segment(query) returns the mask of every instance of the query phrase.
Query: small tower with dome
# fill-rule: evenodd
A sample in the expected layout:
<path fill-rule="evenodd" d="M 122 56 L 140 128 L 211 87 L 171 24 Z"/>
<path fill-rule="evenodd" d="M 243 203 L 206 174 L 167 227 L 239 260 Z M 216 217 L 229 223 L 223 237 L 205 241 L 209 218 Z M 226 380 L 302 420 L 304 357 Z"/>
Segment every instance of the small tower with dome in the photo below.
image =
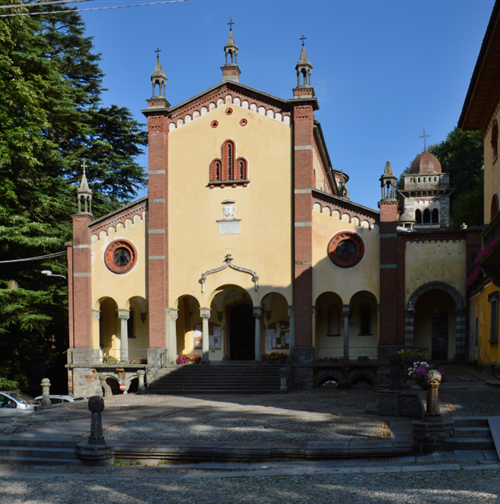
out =
<path fill-rule="evenodd" d="M 404 188 L 398 191 L 399 206 L 403 209 L 399 221 L 400 226 L 416 230 L 447 229 L 451 228 L 450 215 L 450 197 L 454 190 L 450 188 L 449 174 L 443 173 L 439 160 L 432 154 L 425 150 L 412 161 L 409 174 L 404 175 Z"/>

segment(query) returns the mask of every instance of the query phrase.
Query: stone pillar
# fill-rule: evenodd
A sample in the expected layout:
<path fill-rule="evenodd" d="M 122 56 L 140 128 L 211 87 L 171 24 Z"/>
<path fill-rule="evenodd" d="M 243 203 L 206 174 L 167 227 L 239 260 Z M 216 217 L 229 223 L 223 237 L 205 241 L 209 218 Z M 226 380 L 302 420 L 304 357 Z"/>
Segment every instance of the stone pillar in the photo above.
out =
<path fill-rule="evenodd" d="M 465 311 L 461 305 L 455 310 L 456 318 L 456 354 L 453 360 L 463 360 L 465 355 L 466 326 L 466 315 Z"/>
<path fill-rule="evenodd" d="M 207 363 L 210 361 L 209 354 L 209 320 L 211 312 L 211 308 L 200 308 L 200 313 L 202 320 L 202 341 L 203 361 Z"/>
<path fill-rule="evenodd" d="M 406 310 L 405 317 L 405 346 L 409 349 L 413 349 L 414 321 L 415 309 L 411 307 Z"/>
<path fill-rule="evenodd" d="M 260 307 L 253 307 L 253 315 L 255 319 L 255 356 L 254 360 L 257 362 L 261 362 L 261 319 L 263 315 L 263 309 Z"/>
<path fill-rule="evenodd" d="M 76 445 L 76 455 L 89 465 L 111 465 L 113 462 L 113 450 L 111 446 L 107 446 L 103 435 L 102 422 L 102 412 L 104 409 L 104 401 L 102 397 L 93 396 L 89 399 L 88 406 L 92 414 L 91 419 L 91 431 L 88 443 L 83 442 Z"/>
<path fill-rule="evenodd" d="M 145 370 L 139 370 L 137 371 L 138 379 L 138 384 L 137 395 L 140 395 L 145 394 L 146 390 L 145 389 Z"/>
<path fill-rule="evenodd" d="M 49 379 L 47 378 L 43 378 L 41 382 L 42 389 L 42 393 L 43 397 L 41 402 L 42 406 L 51 406 L 51 401 L 49 396 L 50 394 L 50 388 L 51 384 Z"/>
<path fill-rule="evenodd" d="M 438 390 L 442 379 L 441 373 L 435 369 L 429 369 L 426 373 L 424 378 L 427 388 L 427 402 L 425 418 L 426 421 L 441 421 Z"/>
<path fill-rule="evenodd" d="M 294 311 L 294 307 L 295 306 L 292 305 L 288 306 L 289 325 L 290 337 L 290 343 L 289 345 L 290 350 L 290 354 L 295 345 L 295 322 Z"/>
<path fill-rule="evenodd" d="M 349 321 L 350 309 L 350 305 L 343 305 L 343 309 L 342 311 L 344 318 L 344 353 L 343 360 L 345 361 L 349 361 Z"/>
<path fill-rule="evenodd" d="M 178 317 L 178 310 L 170 308 L 167 311 L 167 320 L 166 324 L 167 332 L 167 361 L 169 365 L 175 364 L 177 355 L 177 344 L 176 325 L 176 321 Z"/>
<path fill-rule="evenodd" d="M 317 339 L 317 332 L 316 328 L 317 322 L 317 307 L 313 305 L 312 310 L 312 345 L 316 351 L 317 344 L 316 337 Z M 315 353 L 315 358 L 316 356 L 316 352 Z"/>
<path fill-rule="evenodd" d="M 130 315 L 129 310 L 123 309 L 118 309 L 118 317 L 120 320 L 120 340 L 121 344 L 120 355 L 120 361 L 127 361 L 127 363 L 129 359 L 128 344 L 128 322 Z"/>

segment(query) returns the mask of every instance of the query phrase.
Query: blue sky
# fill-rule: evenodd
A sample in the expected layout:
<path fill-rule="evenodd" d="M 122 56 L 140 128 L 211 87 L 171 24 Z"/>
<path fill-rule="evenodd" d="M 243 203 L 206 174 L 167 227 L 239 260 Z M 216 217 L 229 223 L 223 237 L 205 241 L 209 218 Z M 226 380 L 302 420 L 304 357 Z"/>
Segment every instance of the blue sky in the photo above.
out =
<path fill-rule="evenodd" d="M 229 18 L 235 22 L 233 29 L 235 41 L 239 48 L 238 63 L 242 72 L 239 82 L 282 98 L 291 98 L 296 81 L 295 66 L 300 55 L 301 43 L 299 38 L 304 33 L 307 54 L 313 66 L 312 81 L 321 108 L 315 115 L 322 125 L 333 167 L 350 175 L 349 189 L 353 201 L 376 209 L 380 194 L 380 177 L 388 160 L 398 176 L 423 149 L 422 131 L 424 127 L 429 135 L 428 144 L 442 142 L 457 123 L 493 6 L 494 0 L 452 1 L 400 0 L 388 1 L 319 1 L 253 1 L 193 0 L 182 3 L 143 7 L 82 12 L 88 35 L 94 38 L 95 50 L 102 55 L 101 67 L 105 73 L 104 85 L 108 90 L 104 95 L 104 103 L 127 107 L 141 123 L 146 121 L 141 112 L 151 94 L 150 76 L 154 69 L 156 57 L 154 50 L 159 46 L 162 66 L 167 78 L 167 100 L 174 105 L 220 82 Z M 127 4 L 126 0 L 109 0 L 80 4 L 81 8 Z M 147 168 L 147 156 L 142 156 L 139 162 Z"/>

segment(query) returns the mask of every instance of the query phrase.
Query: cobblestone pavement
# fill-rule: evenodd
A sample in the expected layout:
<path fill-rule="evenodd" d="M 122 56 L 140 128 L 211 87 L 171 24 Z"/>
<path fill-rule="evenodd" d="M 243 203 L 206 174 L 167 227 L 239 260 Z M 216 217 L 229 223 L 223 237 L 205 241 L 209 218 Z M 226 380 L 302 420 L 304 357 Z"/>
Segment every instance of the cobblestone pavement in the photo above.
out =
<path fill-rule="evenodd" d="M 456 463 L 426 464 L 409 464 L 402 458 L 388 462 L 356 461 L 312 463 L 294 462 L 250 464 L 217 464 L 213 463 L 151 467 L 74 468 L 40 467 L 21 468 L 11 465 L 0 466 L 0 500 L 1 504 L 28 503 L 32 504 L 115 503 L 219 503 L 297 503 L 310 502 L 316 504 L 336 503 L 343 504 L 390 503 L 407 504 L 455 504 L 496 503 L 500 488 L 499 464 Z"/>

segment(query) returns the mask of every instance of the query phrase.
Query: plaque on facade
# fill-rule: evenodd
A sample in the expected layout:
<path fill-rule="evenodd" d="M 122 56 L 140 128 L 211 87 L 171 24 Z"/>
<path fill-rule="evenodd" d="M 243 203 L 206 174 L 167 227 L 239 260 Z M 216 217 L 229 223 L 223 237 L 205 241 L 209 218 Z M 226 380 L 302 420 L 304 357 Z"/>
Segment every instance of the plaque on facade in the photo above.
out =
<path fill-rule="evenodd" d="M 232 234 L 240 234 L 240 220 L 239 220 L 233 219 L 235 220 L 220 220 L 218 221 L 219 225 L 219 234 L 221 235 Z"/>

